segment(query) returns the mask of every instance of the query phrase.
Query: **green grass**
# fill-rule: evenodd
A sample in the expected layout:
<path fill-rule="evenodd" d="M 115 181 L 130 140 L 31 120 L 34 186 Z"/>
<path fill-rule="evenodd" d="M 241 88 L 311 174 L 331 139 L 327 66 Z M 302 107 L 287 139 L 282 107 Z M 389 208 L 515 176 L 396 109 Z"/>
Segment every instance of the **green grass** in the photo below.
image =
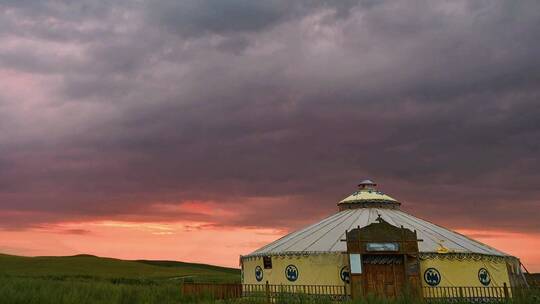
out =
<path fill-rule="evenodd" d="M 236 269 L 200 264 L 166 261 L 130 261 L 108 258 L 104 258 L 87 255 L 82 255 L 63 257 L 24 257 L 0 254 L 0 276 L 35 278 L 47 278 L 59 280 L 64 279 L 86 279 L 114 281 L 127 281 L 170 280 L 183 281 L 181 280 L 212 282 L 240 282 L 240 271 Z"/>
<path fill-rule="evenodd" d="M 148 304 L 207 303 L 238 304 L 267 303 L 264 297 L 258 300 L 248 299 L 241 299 L 225 301 L 215 301 L 207 297 L 194 299 L 181 295 L 181 281 L 210 282 L 239 282 L 240 274 L 238 269 L 227 268 L 208 265 L 168 261 L 129 261 L 85 255 L 66 257 L 23 257 L 0 254 L 0 304 Z M 300 294 L 276 299 L 275 304 L 320 304 L 333 303 L 328 299 L 322 298 L 314 299 Z M 345 303 L 348 304 L 413 304 L 420 303 L 412 299 L 403 298 L 392 301 L 373 298 L 368 298 L 358 301 Z M 540 292 L 513 300 L 511 304 L 540 304 Z M 456 304 L 465 302 L 452 302 Z"/>
<path fill-rule="evenodd" d="M 126 284 L 114 284 L 109 282 L 103 281 L 52 280 L 43 278 L 34 278 L 0 277 L 0 303 L 13 304 L 37 304 L 90 303 L 95 304 L 126 303 L 182 303 L 183 298 L 178 284 L 158 284 L 154 285 Z"/>
<path fill-rule="evenodd" d="M 196 282 L 214 282 L 223 283 L 240 282 L 240 270 L 209 265 L 169 261 L 129 261 L 85 255 L 81 255 L 65 257 L 24 257 L 0 254 L 0 304 L 73 304 L 132 304 L 143 303 L 147 304 L 188 303 L 200 303 L 202 299 L 190 299 L 182 296 L 180 287 L 183 281 Z"/>

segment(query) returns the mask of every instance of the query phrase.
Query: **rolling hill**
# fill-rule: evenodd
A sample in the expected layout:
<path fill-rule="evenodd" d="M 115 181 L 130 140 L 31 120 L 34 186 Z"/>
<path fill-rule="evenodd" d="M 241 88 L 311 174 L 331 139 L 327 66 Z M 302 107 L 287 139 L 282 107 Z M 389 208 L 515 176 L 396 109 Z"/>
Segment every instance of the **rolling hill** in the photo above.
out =
<path fill-rule="evenodd" d="M 236 269 L 209 265 L 171 261 L 162 261 L 140 260 L 133 261 L 99 257 L 90 255 L 63 256 L 59 257 L 50 256 L 38 257 L 26 257 L 0 254 L 0 276 L 46 278 L 58 280 L 72 279 L 85 280 L 102 280 L 128 282 L 176 280 L 214 282 L 238 282 L 240 278 L 240 270 Z"/>

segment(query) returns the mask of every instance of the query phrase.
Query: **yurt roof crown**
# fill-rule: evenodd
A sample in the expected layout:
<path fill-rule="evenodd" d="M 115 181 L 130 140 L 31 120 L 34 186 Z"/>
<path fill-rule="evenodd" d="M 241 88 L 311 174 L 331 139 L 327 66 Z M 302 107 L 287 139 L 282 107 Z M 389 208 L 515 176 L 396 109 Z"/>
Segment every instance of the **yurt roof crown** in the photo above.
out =
<path fill-rule="evenodd" d="M 362 208 L 368 208 L 372 207 L 383 208 L 388 208 L 395 209 L 399 208 L 400 203 L 398 201 L 382 192 L 382 191 L 377 190 L 377 184 L 369 179 L 361 181 L 358 186 L 358 190 L 354 192 L 350 195 L 338 203 L 338 206 L 340 211 L 344 210 Z"/>

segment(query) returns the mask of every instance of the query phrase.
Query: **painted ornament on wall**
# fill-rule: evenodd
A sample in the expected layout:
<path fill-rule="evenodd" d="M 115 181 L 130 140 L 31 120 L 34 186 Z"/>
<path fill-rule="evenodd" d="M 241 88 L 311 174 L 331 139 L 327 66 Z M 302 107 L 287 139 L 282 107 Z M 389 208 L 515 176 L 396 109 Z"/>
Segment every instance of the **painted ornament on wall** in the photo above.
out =
<path fill-rule="evenodd" d="M 292 265 L 288 265 L 285 270 L 285 275 L 288 280 L 292 282 L 293 282 L 297 280 L 299 275 L 299 272 L 296 266 Z"/>
<path fill-rule="evenodd" d="M 340 277 L 343 282 L 348 283 L 350 282 L 350 274 L 348 266 L 343 266 L 340 271 Z"/>
<path fill-rule="evenodd" d="M 427 284 L 433 287 L 439 285 L 439 284 L 441 280 L 441 276 L 438 270 L 434 268 L 428 268 L 424 273 L 424 279 Z"/>
<path fill-rule="evenodd" d="M 483 268 L 480 268 L 478 272 L 478 278 L 481 284 L 485 286 L 487 286 L 490 284 L 491 280 L 490 275 L 487 269 Z"/>
<path fill-rule="evenodd" d="M 261 267 L 260 266 L 256 266 L 255 269 L 255 277 L 258 282 L 262 281 L 263 279 L 263 271 Z"/>

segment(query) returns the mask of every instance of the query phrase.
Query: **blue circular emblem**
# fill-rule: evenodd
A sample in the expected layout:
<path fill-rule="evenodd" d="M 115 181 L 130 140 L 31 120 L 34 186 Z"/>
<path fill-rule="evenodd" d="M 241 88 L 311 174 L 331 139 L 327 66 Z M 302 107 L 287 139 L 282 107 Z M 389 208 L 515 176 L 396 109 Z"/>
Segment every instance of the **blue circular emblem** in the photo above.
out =
<path fill-rule="evenodd" d="M 439 285 L 439 284 L 441 280 L 441 276 L 438 270 L 434 268 L 428 268 L 424 273 L 424 279 L 427 284 L 433 287 Z"/>
<path fill-rule="evenodd" d="M 292 265 L 288 265 L 285 270 L 285 274 L 287 279 L 292 282 L 296 281 L 298 279 L 299 273 L 299 272 L 296 266 Z"/>
<path fill-rule="evenodd" d="M 255 269 L 255 277 L 258 282 L 262 281 L 263 279 L 263 271 L 261 267 L 260 266 L 256 266 Z"/>
<path fill-rule="evenodd" d="M 340 271 L 340 277 L 343 282 L 348 283 L 350 282 L 350 273 L 348 267 L 349 266 L 343 266 Z"/>
<path fill-rule="evenodd" d="M 483 268 L 480 268 L 478 272 L 478 278 L 481 284 L 485 286 L 487 286 L 490 284 L 491 280 L 490 275 L 487 269 Z"/>

